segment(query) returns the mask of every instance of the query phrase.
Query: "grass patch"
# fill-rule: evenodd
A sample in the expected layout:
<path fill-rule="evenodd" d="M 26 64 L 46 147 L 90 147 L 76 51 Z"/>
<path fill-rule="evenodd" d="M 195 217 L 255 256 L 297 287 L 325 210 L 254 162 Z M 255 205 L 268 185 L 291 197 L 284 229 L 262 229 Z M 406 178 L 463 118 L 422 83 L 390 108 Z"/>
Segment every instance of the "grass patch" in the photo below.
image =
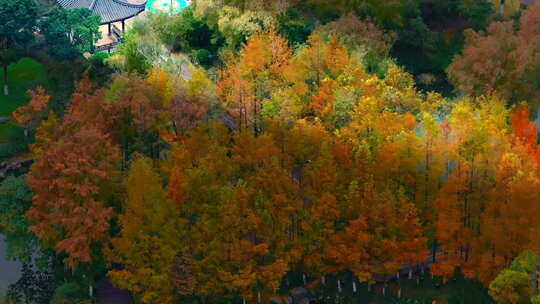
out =
<path fill-rule="evenodd" d="M 38 86 L 43 86 L 46 90 L 50 88 L 50 83 L 45 70 L 43 66 L 35 60 L 28 58 L 24 58 L 14 64 L 11 64 L 8 68 L 8 73 L 9 95 L 4 97 L 3 92 L 3 84 L 4 80 L 3 73 L 0 73 L 0 84 L 2 84 L 2 89 L 0 93 L 0 117 L 9 117 L 14 110 L 28 102 L 28 98 L 25 92 L 29 89 L 32 89 Z M 13 127 L 8 123 L 0 124 L 0 142 L 5 140 L 9 130 Z"/>
<path fill-rule="evenodd" d="M 441 278 L 436 277 L 432 279 L 428 272 L 424 275 L 417 274 L 410 281 L 406 276 L 402 276 L 399 280 L 394 279 L 388 282 L 386 290 L 386 296 L 383 296 L 383 283 L 372 284 L 370 292 L 366 283 L 357 283 L 357 292 L 353 294 L 352 281 L 353 277 L 351 273 L 342 273 L 337 276 L 331 275 L 326 275 L 326 285 L 319 285 L 313 290 L 316 294 L 321 295 L 326 299 L 326 303 L 352 304 L 371 303 L 383 304 L 406 303 L 424 303 L 429 304 L 434 301 L 437 303 L 460 304 L 472 303 L 479 304 L 493 304 L 494 302 L 489 296 L 486 289 L 479 283 L 475 281 L 468 280 L 458 273 L 456 277 L 443 285 Z M 303 285 L 301 275 L 297 273 L 289 273 L 288 278 L 288 283 L 282 284 L 281 294 L 285 296 L 292 287 L 299 287 Z M 339 277 L 341 281 L 342 292 L 339 293 L 337 287 L 337 278 Z M 402 298 L 400 302 L 397 297 L 400 287 Z M 308 281 L 316 279 L 308 277 Z M 405 301 L 409 298 L 409 302 Z"/>

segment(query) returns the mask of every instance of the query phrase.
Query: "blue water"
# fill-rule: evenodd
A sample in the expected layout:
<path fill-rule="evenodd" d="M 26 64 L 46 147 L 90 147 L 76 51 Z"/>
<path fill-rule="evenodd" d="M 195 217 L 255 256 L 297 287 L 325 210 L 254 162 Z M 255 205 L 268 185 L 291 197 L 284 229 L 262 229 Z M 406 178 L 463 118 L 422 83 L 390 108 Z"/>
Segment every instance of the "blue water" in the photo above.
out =
<path fill-rule="evenodd" d="M 172 0 L 174 4 L 175 3 L 179 5 L 173 5 L 173 7 L 177 7 L 176 9 L 171 12 L 170 9 L 171 3 L 170 1 L 166 1 L 161 4 L 161 9 L 159 10 L 154 7 L 153 8 L 154 2 L 158 1 L 156 0 L 149 0 L 146 5 L 146 10 L 152 13 L 156 13 L 160 11 L 168 13 L 169 12 L 175 14 L 181 11 L 181 10 L 189 5 L 185 0 Z"/>

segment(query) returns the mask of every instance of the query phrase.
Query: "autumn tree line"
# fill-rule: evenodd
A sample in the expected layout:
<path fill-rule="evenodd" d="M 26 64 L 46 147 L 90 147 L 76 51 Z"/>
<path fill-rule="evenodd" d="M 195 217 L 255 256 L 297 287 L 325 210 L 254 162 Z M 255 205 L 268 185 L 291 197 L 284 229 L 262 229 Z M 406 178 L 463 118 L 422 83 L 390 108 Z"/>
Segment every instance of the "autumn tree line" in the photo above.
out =
<path fill-rule="evenodd" d="M 107 274 L 115 285 L 128 290 L 142 303 L 174 303 L 194 294 L 208 304 L 232 295 L 253 303 L 260 301 L 260 295 L 275 295 L 285 275 L 296 270 L 316 278 L 347 271 L 371 287 L 380 276 L 385 282 L 404 268 L 410 271 L 433 255 L 430 272 L 446 281 L 458 271 L 490 288 L 490 295 L 499 303 L 531 302 L 538 293 L 540 217 L 540 158 L 536 124 L 530 119 L 539 96 L 540 4 L 523 12 L 519 21 L 493 22 L 486 31 L 467 30 L 465 47 L 448 68 L 449 78 L 461 94 L 452 98 L 418 89 L 414 77 L 388 58 L 396 36 L 370 19 L 362 19 L 346 10 L 340 19 L 316 27 L 303 45 L 293 45 L 272 23 L 256 31 L 236 50 L 220 50 L 221 65 L 206 69 L 179 55 L 161 52 L 170 48 L 159 30 L 164 23 L 158 19 L 138 21 L 123 45 L 107 62 L 118 71 L 107 85 L 99 86 L 84 75 L 61 115 L 50 111 L 50 93 L 41 88 L 29 92 L 29 104 L 13 112 L 13 121 L 36 135 L 28 150 L 34 161 L 27 175 L 5 179 L 0 187 L 0 226 L 5 231 L 10 256 L 30 260 L 37 250 L 54 269 L 63 268 L 63 276 L 92 291 L 96 279 Z"/>

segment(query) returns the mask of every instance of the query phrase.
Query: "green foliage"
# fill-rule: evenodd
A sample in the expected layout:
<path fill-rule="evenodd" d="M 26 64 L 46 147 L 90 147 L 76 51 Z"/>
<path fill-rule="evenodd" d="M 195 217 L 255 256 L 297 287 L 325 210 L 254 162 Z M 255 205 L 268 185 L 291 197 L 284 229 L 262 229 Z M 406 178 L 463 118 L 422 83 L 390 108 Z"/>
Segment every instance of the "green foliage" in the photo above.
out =
<path fill-rule="evenodd" d="M 311 32 L 315 28 L 315 24 L 313 20 L 307 20 L 301 17 L 298 10 L 291 8 L 285 12 L 281 14 L 276 17 L 277 27 L 278 33 L 285 37 L 288 41 L 290 45 L 298 45 L 302 44 L 306 42 Z"/>
<path fill-rule="evenodd" d="M 424 300 L 420 300 L 407 298 L 402 298 L 400 299 L 396 299 L 392 300 L 391 304 L 426 304 L 428 303 Z"/>
<path fill-rule="evenodd" d="M 20 49 L 16 52 L 10 52 L 16 47 L 22 47 L 32 40 L 37 18 L 37 6 L 34 0 L 0 0 L 0 20 L 2 20 L 0 27 L 0 65 L 5 66 L 11 62 L 16 61 L 21 55 Z"/>
<path fill-rule="evenodd" d="M 434 81 L 426 84 L 421 81 L 418 84 L 419 88 L 428 91 L 435 90 L 446 95 L 450 93 L 452 89 L 446 79 L 446 69 L 454 57 L 463 47 L 464 40 L 462 35 L 451 36 L 449 39 L 445 39 L 439 34 L 430 30 L 420 17 L 414 19 L 408 20 L 409 26 L 398 31 L 399 37 L 391 52 L 391 56 L 396 58 L 397 63 L 405 67 L 406 71 L 416 76 L 428 73 L 434 76 Z"/>
<path fill-rule="evenodd" d="M 46 89 L 50 89 L 50 82 L 43 65 L 32 59 L 28 58 L 24 58 L 10 65 L 8 69 L 8 76 L 11 89 L 9 96 L 0 95 L 0 116 L 10 116 L 12 111 L 26 104 L 29 99 L 25 92 L 29 89 L 33 89 L 37 86 L 41 86 Z M 0 83 L 3 82 L 3 73 L 0 73 Z"/>
<path fill-rule="evenodd" d="M 476 29 L 480 29 L 485 28 L 488 24 L 490 16 L 493 14 L 494 10 L 493 5 L 490 1 L 486 0 L 460 0 L 457 7 L 457 11 L 466 18 L 469 23 Z"/>
<path fill-rule="evenodd" d="M 116 49 L 114 54 L 105 61 L 118 70 L 129 73 L 146 74 L 152 68 L 164 70 L 171 75 L 180 76 L 194 66 L 189 60 L 187 55 L 180 53 L 171 53 L 167 46 L 163 43 L 159 37 L 159 32 L 155 30 L 150 19 L 135 19 L 130 28 L 124 35 L 124 42 Z"/>
<path fill-rule="evenodd" d="M 32 264 L 23 264 L 21 278 L 16 282 L 8 287 L 8 290 L 6 296 L 8 303 L 15 304 L 31 303 L 34 304 L 49 304 L 54 292 L 55 287 L 55 283 L 51 273 L 47 271 L 43 272 L 34 270 Z"/>
<path fill-rule="evenodd" d="M 27 184 L 24 176 L 15 177 L 11 175 L 0 183 L 0 230 L 2 230 L 7 244 L 7 258 L 15 258 L 24 262 L 29 262 L 31 259 L 31 255 L 37 245 L 37 240 L 33 234 L 28 231 L 28 223 L 25 218 L 25 214 L 30 205 L 31 197 L 31 192 Z"/>
<path fill-rule="evenodd" d="M 3 69 L 1 74 L 5 76 L 3 80 L 3 95 L 9 95 L 8 65 L 18 60 L 26 54 L 26 48 L 30 42 L 34 37 L 33 32 L 35 28 L 37 16 L 37 7 L 34 0 L 2 0 L 0 3 L 0 65 Z"/>
<path fill-rule="evenodd" d="M 402 12 L 402 23 L 398 26 L 389 27 L 397 33 L 398 38 L 391 52 L 392 57 L 395 57 L 398 63 L 404 66 L 407 71 L 415 75 L 423 73 L 432 73 L 438 75 L 443 75 L 446 68 L 451 61 L 453 57 L 460 49 L 462 45 L 461 41 L 453 39 L 445 41 L 438 32 L 432 31 L 426 23 L 430 20 L 425 17 L 419 7 L 411 4 L 405 6 Z M 436 21 L 441 23 L 441 20 Z"/>
<path fill-rule="evenodd" d="M 540 294 L 537 287 L 540 271 L 540 255 L 528 250 L 523 252 L 520 256 L 516 257 L 509 267 L 501 271 L 493 281 L 489 284 L 489 294 L 499 303 L 525 303 L 529 302 L 536 303 L 540 298 Z"/>
<path fill-rule="evenodd" d="M 103 86 L 108 83 L 110 79 L 113 72 L 113 69 L 106 63 L 106 59 L 110 57 L 109 53 L 99 52 L 94 54 L 90 57 L 88 61 L 89 65 L 88 69 L 90 80 L 95 83 L 99 86 Z"/>
<path fill-rule="evenodd" d="M 374 19 L 378 24 L 383 25 L 387 28 L 398 28 L 406 26 L 405 22 L 406 18 L 410 18 L 411 11 L 419 11 L 419 0 L 390 0 L 386 1 L 370 0 L 312 0 L 310 2 L 319 16 L 333 16 L 337 17 L 349 13 L 354 13 L 361 17 L 369 17 Z"/>
<path fill-rule="evenodd" d="M 512 270 L 505 269 L 498 275 L 496 279 L 491 282 L 490 287 L 490 294 L 497 302 L 502 303 L 520 303 L 526 300 L 529 292 L 528 289 L 528 284 L 529 278 L 527 274 L 523 272 Z"/>
<path fill-rule="evenodd" d="M 212 57 L 211 53 L 206 49 L 196 49 L 198 50 L 193 50 L 190 55 L 193 61 L 200 64 L 204 66 L 210 66 Z"/>
<path fill-rule="evenodd" d="M 189 52 L 193 50 L 205 49 L 215 53 L 221 45 L 222 41 L 219 32 L 212 30 L 203 20 L 195 18 L 192 7 L 187 7 L 179 14 L 174 15 L 164 14 L 155 14 L 150 17 L 150 22 L 153 29 L 162 43 L 174 51 L 182 51 Z"/>
<path fill-rule="evenodd" d="M 77 284 L 73 282 L 69 282 L 62 285 L 57 288 L 54 293 L 54 296 L 49 304 L 70 304 L 77 303 L 86 299 L 85 294 L 82 287 Z"/>
<path fill-rule="evenodd" d="M 39 63 L 32 59 L 24 58 L 18 62 L 9 66 L 8 71 L 8 75 L 10 86 L 10 95 L 6 96 L 0 93 L 0 117 L 5 117 L 9 119 L 12 111 L 21 106 L 25 105 L 28 101 L 28 97 L 26 93 L 27 89 L 32 89 L 39 85 L 47 89 L 51 87 L 49 79 L 43 66 Z M 32 136 L 25 136 L 23 129 L 14 125 L 9 122 L 0 123 L 0 158 L 5 158 L 23 152 L 27 151 L 27 146 L 32 140 Z M 3 80 L 3 73 L 0 73 L 0 84 Z"/>
<path fill-rule="evenodd" d="M 129 87 L 129 78 L 125 77 L 117 77 L 109 84 L 108 89 L 105 94 L 105 102 L 110 104 L 118 100 L 122 94 L 124 94 L 126 89 Z"/>
<path fill-rule="evenodd" d="M 32 30 L 34 29 L 37 16 L 37 6 L 34 0 L 2 0 L 0 3 L 0 20 L 4 20 L 0 26 L 0 40 L 8 39 L 8 43 L 22 43 L 26 42 L 30 39 L 32 39 Z"/>
<path fill-rule="evenodd" d="M 275 19 L 271 12 L 264 10 L 252 10 L 248 9 L 244 10 L 231 6 L 224 6 L 219 9 L 217 27 L 223 38 L 226 44 L 229 48 L 236 49 L 246 42 L 248 37 L 267 28 L 275 23 Z"/>
<path fill-rule="evenodd" d="M 120 65 L 124 71 L 130 73 L 134 73 L 145 74 L 151 66 L 148 60 L 142 53 L 138 51 L 138 45 L 139 37 L 135 31 L 132 29 L 127 31 L 124 35 L 125 40 L 116 50 L 115 54 L 121 54 L 123 59 Z M 115 57 L 111 57 L 112 60 Z"/>
<path fill-rule="evenodd" d="M 0 143 L 0 158 L 5 158 L 21 153 L 28 151 L 28 145 L 33 142 L 32 136 L 25 136 L 23 127 L 9 125 L 9 127 L 5 129 L 5 133 L 3 134 L 5 141 Z"/>
<path fill-rule="evenodd" d="M 447 300 L 448 304 L 456 304 L 479 303 L 494 303 L 490 297 L 487 292 L 486 288 L 476 281 L 466 279 L 461 272 L 457 272 L 454 278 L 457 286 L 450 288 L 447 296 Z M 453 282 L 447 284 L 449 285 L 453 284 Z"/>
<path fill-rule="evenodd" d="M 100 17 L 94 14 L 88 9 L 84 8 L 67 10 L 60 7 L 55 7 L 49 11 L 47 15 L 42 18 L 39 23 L 40 31 L 49 47 L 49 52 L 56 58 L 62 60 L 69 60 L 81 55 L 86 52 L 93 51 L 95 43 L 101 38 L 101 32 L 99 31 Z"/>
<path fill-rule="evenodd" d="M 424 2 L 422 6 L 424 19 L 430 24 L 443 23 L 449 23 L 450 27 L 453 22 L 463 20 L 465 21 L 471 26 L 476 29 L 484 28 L 488 23 L 490 18 L 493 13 L 493 4 L 488 0 L 438 0 L 440 1 Z"/>
<path fill-rule="evenodd" d="M 540 270 L 540 256 L 534 252 L 528 250 L 524 252 L 513 261 L 510 267 L 510 269 L 518 271 L 525 272 L 529 274 L 534 274 Z"/>

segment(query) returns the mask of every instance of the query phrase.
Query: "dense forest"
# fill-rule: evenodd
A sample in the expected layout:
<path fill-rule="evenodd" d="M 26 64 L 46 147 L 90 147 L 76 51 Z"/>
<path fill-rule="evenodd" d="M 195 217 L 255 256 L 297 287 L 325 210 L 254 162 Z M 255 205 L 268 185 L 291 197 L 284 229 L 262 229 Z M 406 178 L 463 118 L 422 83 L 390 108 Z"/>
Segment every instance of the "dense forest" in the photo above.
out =
<path fill-rule="evenodd" d="M 540 303 L 540 150 L 535 121 L 540 100 L 540 5 L 530 1 L 468 0 L 196 0 L 178 14 L 146 14 L 135 19 L 112 54 L 95 52 L 94 43 L 100 39 L 99 18 L 86 9 L 66 10 L 46 1 L 0 0 L 0 59 L 3 87 L 0 133 L 0 231 L 5 239 L 8 257 L 24 263 L 21 279 L 7 288 L 6 303 L 99 303 L 94 290 L 103 277 L 130 293 L 134 303 L 277 303 L 301 284 L 314 293 L 332 284 L 331 300 L 316 303 L 536 303 Z M 459 280 L 475 288 L 484 300 L 446 297 L 442 290 Z M 430 279 L 441 292 L 428 296 L 421 281 Z"/>

